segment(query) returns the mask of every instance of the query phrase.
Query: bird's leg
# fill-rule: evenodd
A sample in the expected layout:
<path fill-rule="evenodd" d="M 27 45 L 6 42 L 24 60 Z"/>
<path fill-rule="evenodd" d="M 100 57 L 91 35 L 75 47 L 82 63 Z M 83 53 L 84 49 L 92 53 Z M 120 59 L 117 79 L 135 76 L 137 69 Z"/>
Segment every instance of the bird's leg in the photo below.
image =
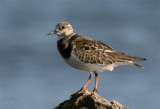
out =
<path fill-rule="evenodd" d="M 88 85 L 93 78 L 93 75 L 91 71 L 90 74 L 90 75 L 87 81 L 83 87 L 81 89 L 82 91 L 85 90 Z"/>
<path fill-rule="evenodd" d="M 81 92 L 86 89 L 87 86 L 93 78 L 93 75 L 91 71 L 90 74 L 90 75 L 86 83 L 85 84 L 80 90 L 73 94 L 74 95 Z"/>
<path fill-rule="evenodd" d="M 97 85 L 98 87 L 98 82 L 99 76 L 97 72 L 94 72 L 95 76 L 95 86 L 92 92 L 94 93 L 98 92 Z"/>

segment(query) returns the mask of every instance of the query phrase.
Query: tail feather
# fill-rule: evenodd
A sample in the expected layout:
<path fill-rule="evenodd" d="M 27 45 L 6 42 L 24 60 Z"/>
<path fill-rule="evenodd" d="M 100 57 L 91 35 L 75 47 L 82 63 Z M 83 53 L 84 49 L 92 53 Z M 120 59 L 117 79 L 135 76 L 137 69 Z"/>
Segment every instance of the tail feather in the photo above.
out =
<path fill-rule="evenodd" d="M 137 57 L 133 57 L 133 61 L 143 60 L 147 60 L 145 58 Z"/>
<path fill-rule="evenodd" d="M 134 64 L 136 66 L 144 69 L 145 68 L 133 62 L 133 66 Z"/>

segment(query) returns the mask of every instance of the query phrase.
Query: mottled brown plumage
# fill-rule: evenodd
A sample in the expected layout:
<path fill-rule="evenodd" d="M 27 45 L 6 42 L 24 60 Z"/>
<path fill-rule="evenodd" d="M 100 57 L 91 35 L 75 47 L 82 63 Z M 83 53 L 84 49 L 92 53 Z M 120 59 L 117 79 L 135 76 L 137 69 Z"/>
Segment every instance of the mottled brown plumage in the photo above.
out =
<path fill-rule="evenodd" d="M 58 50 L 65 61 L 71 66 L 78 69 L 88 71 L 90 72 L 90 76 L 87 82 L 86 83 L 77 93 L 83 91 L 87 86 L 92 79 L 93 78 L 92 73 L 93 71 L 94 73 L 96 78 L 95 85 L 93 92 L 97 92 L 98 76 L 99 78 L 97 71 L 111 71 L 116 67 L 123 65 L 132 65 L 137 66 L 143 68 L 143 67 L 133 62 L 133 61 L 142 60 L 146 60 L 145 58 L 130 56 L 127 55 L 123 53 L 118 52 L 112 48 L 105 44 L 99 41 L 94 40 L 83 35 L 79 34 L 75 34 L 71 25 L 67 22 L 62 22 L 56 25 L 56 29 L 48 34 L 48 35 L 57 34 L 58 36 L 57 46 Z"/>
<path fill-rule="evenodd" d="M 99 41 L 94 40 L 90 38 L 88 38 L 80 34 L 75 34 L 71 39 L 69 42 L 69 47 L 67 48 L 71 48 L 73 49 L 75 54 L 81 61 L 85 63 L 96 64 L 112 64 L 118 62 L 127 63 L 132 65 L 136 65 L 137 67 L 137 64 L 133 63 L 130 63 L 130 61 L 139 60 L 145 60 L 144 58 L 129 56 L 123 53 L 118 52 L 113 49 L 105 44 Z M 140 66 L 138 64 L 138 67 L 142 67 Z M 74 49 L 73 47 L 74 45 Z"/>

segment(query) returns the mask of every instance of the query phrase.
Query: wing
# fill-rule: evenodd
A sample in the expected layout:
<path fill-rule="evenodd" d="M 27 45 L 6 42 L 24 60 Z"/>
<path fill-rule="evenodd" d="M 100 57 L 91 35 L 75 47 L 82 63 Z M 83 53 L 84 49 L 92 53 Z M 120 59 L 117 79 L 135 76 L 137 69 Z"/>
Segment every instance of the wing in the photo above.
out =
<path fill-rule="evenodd" d="M 84 36 L 80 34 L 76 34 L 77 35 L 73 35 L 75 36 L 71 38 L 70 44 L 74 46 L 72 46 L 74 54 L 74 55 L 79 58 L 79 60 L 85 63 L 98 64 L 104 65 L 105 64 L 117 64 L 116 66 L 120 66 L 118 64 L 123 65 L 135 65 L 142 68 L 141 66 L 133 62 L 135 60 L 146 60 L 145 58 L 135 57 L 126 55 L 126 54 L 115 51 L 114 49 L 103 43 Z"/>
<path fill-rule="evenodd" d="M 134 57 L 126 55 L 126 54 L 115 51 L 114 49 L 103 43 L 99 41 L 83 39 L 84 40 L 79 40 L 75 41 L 74 48 L 73 46 L 74 52 L 74 53 L 81 61 L 85 63 L 98 64 L 111 64 L 119 62 L 121 63 L 125 63 L 129 65 L 131 65 L 136 64 L 131 61 L 136 60 L 142 60 L 145 58 Z"/>
<path fill-rule="evenodd" d="M 110 47 L 101 42 L 93 40 L 79 40 L 74 42 L 76 43 L 73 45 L 76 45 L 72 48 L 74 49 L 74 53 L 81 61 L 85 63 L 100 64 L 111 64 L 115 62 L 115 58 L 110 54 L 112 53 L 116 53 L 116 51 Z"/>

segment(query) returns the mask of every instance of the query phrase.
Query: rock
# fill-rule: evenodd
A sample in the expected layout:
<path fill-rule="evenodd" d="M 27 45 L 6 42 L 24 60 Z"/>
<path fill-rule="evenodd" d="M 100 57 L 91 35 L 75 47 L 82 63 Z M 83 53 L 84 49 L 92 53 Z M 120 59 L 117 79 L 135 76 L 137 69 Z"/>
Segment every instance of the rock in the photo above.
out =
<path fill-rule="evenodd" d="M 65 100 L 65 101 L 59 104 L 60 105 L 55 108 L 56 109 L 128 109 L 127 107 L 123 106 L 119 103 L 115 101 L 112 101 L 111 103 L 97 94 L 95 94 L 88 90 L 84 90 L 82 93 L 80 93 L 72 95 L 70 99 L 69 100 Z"/>

